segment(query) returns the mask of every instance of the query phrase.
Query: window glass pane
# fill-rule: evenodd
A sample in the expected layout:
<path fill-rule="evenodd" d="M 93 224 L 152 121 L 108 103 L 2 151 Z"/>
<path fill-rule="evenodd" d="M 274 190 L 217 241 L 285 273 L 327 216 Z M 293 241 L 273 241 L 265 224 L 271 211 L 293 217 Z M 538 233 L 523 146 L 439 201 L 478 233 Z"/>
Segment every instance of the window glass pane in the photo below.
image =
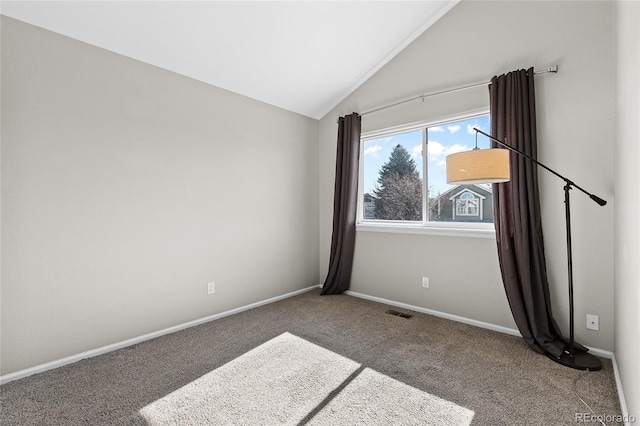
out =
<path fill-rule="evenodd" d="M 363 197 L 359 200 L 362 213 L 362 219 L 366 221 L 400 221 L 440 223 L 445 222 L 493 222 L 493 205 L 492 188 L 491 184 L 450 185 L 446 183 L 446 157 L 450 154 L 473 149 L 476 144 L 475 127 L 485 132 L 490 132 L 489 114 L 470 118 L 447 122 L 437 125 L 426 125 L 422 128 L 400 131 L 362 141 L 361 167 L 363 179 L 361 183 Z M 489 139 L 481 135 L 476 143 L 480 149 L 490 148 Z M 426 147 L 426 153 L 422 153 L 423 143 Z M 425 210 L 428 217 L 422 218 Z M 422 196 L 426 193 L 428 198 Z"/>
<path fill-rule="evenodd" d="M 427 127 L 427 149 L 428 155 L 427 176 L 429 204 L 428 209 L 430 221 L 443 222 L 493 222 L 491 185 L 486 184 L 472 185 L 450 185 L 446 183 L 446 156 L 453 153 L 471 150 L 475 147 L 476 133 L 472 128 L 476 127 L 488 133 L 490 128 L 488 115 L 446 123 L 441 125 Z M 490 141 L 481 134 L 478 138 L 478 147 L 482 149 L 490 147 Z M 480 198 L 468 192 L 462 192 L 467 189 L 486 198 Z"/>
<path fill-rule="evenodd" d="M 467 201 L 467 214 L 470 215 L 478 215 L 478 200 L 471 200 Z"/>
<path fill-rule="evenodd" d="M 422 177 L 422 129 L 363 141 L 363 214 L 365 220 L 422 221 L 423 202 Z"/>

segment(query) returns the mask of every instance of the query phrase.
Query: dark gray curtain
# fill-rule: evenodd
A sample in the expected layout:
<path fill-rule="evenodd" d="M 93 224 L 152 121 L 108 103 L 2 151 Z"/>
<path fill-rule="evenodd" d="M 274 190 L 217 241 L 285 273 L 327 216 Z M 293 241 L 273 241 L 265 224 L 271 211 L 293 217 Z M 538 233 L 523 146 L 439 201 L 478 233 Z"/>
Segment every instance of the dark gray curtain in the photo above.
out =
<path fill-rule="evenodd" d="M 339 294 L 349 289 L 354 254 L 357 201 L 358 175 L 361 127 L 361 117 L 356 112 L 339 119 L 338 129 L 335 182 L 334 201 L 333 228 L 328 274 L 322 288 L 321 294 Z"/>
<path fill-rule="evenodd" d="M 538 175 L 538 166 L 521 156 L 511 152 L 511 181 L 493 185 L 496 238 L 502 278 L 509 304 L 518 329 L 531 348 L 540 353 L 548 352 L 559 357 L 565 345 L 563 337 L 552 315 L 547 276 L 539 200 Z M 536 115 L 535 106 L 534 69 L 520 70 L 492 78 L 489 88 L 490 98 L 491 135 L 537 159 Z"/>

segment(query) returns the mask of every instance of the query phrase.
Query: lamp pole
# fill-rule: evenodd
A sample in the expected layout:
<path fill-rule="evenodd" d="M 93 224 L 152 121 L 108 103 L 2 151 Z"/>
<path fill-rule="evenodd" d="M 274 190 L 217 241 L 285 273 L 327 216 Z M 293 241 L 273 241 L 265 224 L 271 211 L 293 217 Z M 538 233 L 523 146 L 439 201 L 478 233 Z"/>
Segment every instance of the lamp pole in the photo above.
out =
<path fill-rule="evenodd" d="M 563 180 L 565 182 L 564 189 L 564 194 L 566 225 L 567 257 L 568 271 L 569 307 L 570 325 L 570 331 L 569 348 L 558 357 L 546 352 L 544 353 L 552 360 L 566 366 L 577 369 L 594 371 L 602 369 L 602 363 L 598 358 L 586 352 L 587 349 L 582 350 L 575 347 L 574 333 L 574 300 L 573 277 L 572 251 L 571 232 L 570 203 L 570 190 L 575 187 L 587 195 L 600 206 L 606 205 L 606 201 L 589 192 L 577 185 L 572 181 L 558 173 L 529 155 L 474 127 L 475 132 L 482 134 L 503 147 L 524 157 Z"/>

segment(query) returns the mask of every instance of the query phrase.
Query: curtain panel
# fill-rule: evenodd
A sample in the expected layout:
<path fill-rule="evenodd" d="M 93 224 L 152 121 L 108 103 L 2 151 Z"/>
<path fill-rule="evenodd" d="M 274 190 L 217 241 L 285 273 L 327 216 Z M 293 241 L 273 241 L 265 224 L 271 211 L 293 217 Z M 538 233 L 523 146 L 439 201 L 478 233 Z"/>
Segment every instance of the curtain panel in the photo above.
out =
<path fill-rule="evenodd" d="M 501 273 L 510 308 L 517 326 L 527 344 L 534 350 L 540 353 L 547 352 L 557 357 L 562 353 L 566 342 L 552 314 L 546 267 L 538 188 L 538 166 L 524 157 L 510 153 L 511 181 L 493 185 L 496 237 Z M 537 159 L 537 145 L 534 70 L 530 68 L 493 77 L 489 86 L 491 131 L 492 136 Z M 493 148 L 498 145 L 493 141 Z"/>
<path fill-rule="evenodd" d="M 361 126 L 361 116 L 355 112 L 339 119 L 338 126 L 333 219 L 333 226 L 328 274 L 322 288 L 321 295 L 338 294 L 349 289 L 352 269 L 356 235 L 357 197 L 359 170 L 359 161 Z"/>

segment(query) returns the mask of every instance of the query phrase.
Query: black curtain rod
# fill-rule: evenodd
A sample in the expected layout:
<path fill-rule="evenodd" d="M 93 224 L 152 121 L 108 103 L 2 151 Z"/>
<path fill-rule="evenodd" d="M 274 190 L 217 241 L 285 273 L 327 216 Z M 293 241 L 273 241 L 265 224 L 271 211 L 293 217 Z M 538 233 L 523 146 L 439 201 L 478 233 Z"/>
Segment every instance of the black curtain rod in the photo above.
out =
<path fill-rule="evenodd" d="M 473 88 L 489 84 L 491 82 L 481 82 L 463 86 L 447 89 L 434 92 L 417 96 L 412 98 L 400 101 L 371 110 L 364 112 L 360 114 L 362 116 L 382 110 L 409 102 L 421 99 L 423 100 L 428 97 Z M 539 71 L 534 71 L 534 75 L 540 74 L 553 73 L 558 73 L 558 65 L 554 65 Z"/>

